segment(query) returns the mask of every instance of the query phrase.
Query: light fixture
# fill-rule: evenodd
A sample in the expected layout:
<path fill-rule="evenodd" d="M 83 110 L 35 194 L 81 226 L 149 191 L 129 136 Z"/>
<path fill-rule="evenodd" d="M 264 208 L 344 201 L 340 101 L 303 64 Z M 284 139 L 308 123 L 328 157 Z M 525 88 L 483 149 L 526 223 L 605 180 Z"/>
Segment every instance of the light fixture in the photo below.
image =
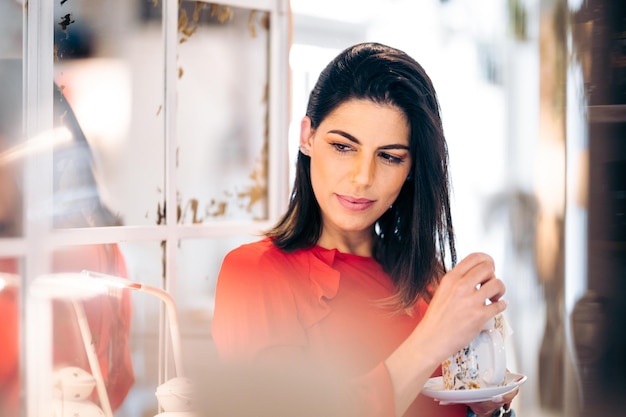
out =
<path fill-rule="evenodd" d="M 167 291 L 156 287 L 115 276 L 85 270 L 81 273 L 89 278 L 93 278 L 98 282 L 110 286 L 144 292 L 157 297 L 166 305 L 176 376 L 158 386 L 155 395 L 164 413 L 158 415 L 178 416 L 182 417 L 192 415 L 194 386 L 191 381 L 184 377 L 181 343 L 180 329 L 175 301 Z"/>
<path fill-rule="evenodd" d="M 85 280 L 83 274 L 77 273 L 56 273 L 38 276 L 29 287 L 29 296 L 35 299 L 51 302 L 53 300 L 63 300 L 71 304 L 75 313 L 80 334 L 87 357 L 91 374 L 95 380 L 95 384 L 101 409 L 106 417 L 113 417 L 113 413 L 95 348 L 92 336 L 82 302 L 87 299 L 107 293 L 107 288 L 100 284 L 95 285 Z M 54 402 L 52 406 L 60 408 L 55 414 L 64 415 L 66 401 Z"/>
<path fill-rule="evenodd" d="M 90 369 L 96 382 L 96 387 L 101 407 L 106 417 L 113 417 L 110 403 L 94 346 L 91 342 L 92 337 L 82 303 L 80 301 L 108 293 L 112 288 L 140 291 L 157 297 L 165 304 L 167 315 L 176 377 L 169 380 L 159 386 L 156 393 L 161 408 L 171 408 L 164 411 L 180 411 L 171 407 L 172 400 L 164 407 L 161 403 L 161 397 L 169 399 L 173 396 L 182 400 L 174 408 L 181 408 L 181 411 L 189 411 L 191 406 L 189 392 L 191 388 L 191 382 L 184 378 L 180 331 L 177 312 L 174 300 L 168 292 L 159 288 L 120 277 L 87 270 L 77 273 L 55 273 L 41 276 L 36 278 L 29 288 L 29 294 L 34 297 L 45 300 L 61 299 L 71 302 L 74 308 L 78 322 L 82 340 L 87 353 Z"/>
<path fill-rule="evenodd" d="M 81 273 L 83 277 L 92 278 L 97 282 L 111 287 L 122 288 L 144 292 L 157 297 L 165 304 L 169 325 L 174 363 L 176 376 L 180 377 L 184 376 L 183 367 L 183 362 L 181 348 L 181 337 L 176 305 L 174 300 L 168 292 L 160 288 L 137 282 L 124 278 L 92 271 L 84 270 Z"/>

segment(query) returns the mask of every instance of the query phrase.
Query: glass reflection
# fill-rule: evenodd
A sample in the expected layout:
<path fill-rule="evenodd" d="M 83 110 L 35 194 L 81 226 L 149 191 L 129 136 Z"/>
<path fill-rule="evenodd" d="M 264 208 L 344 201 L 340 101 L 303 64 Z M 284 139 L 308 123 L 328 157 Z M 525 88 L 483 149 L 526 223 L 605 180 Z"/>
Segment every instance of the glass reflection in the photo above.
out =
<path fill-rule="evenodd" d="M 177 134 L 179 143 L 178 154 L 178 175 L 179 223 L 192 224 L 225 220 L 267 219 L 267 147 L 268 119 L 269 14 L 263 12 L 200 2 L 183 1 L 179 17 L 179 32 Z"/>
<path fill-rule="evenodd" d="M 130 340 L 130 346 L 135 382 L 122 406 L 115 414 L 116 417 L 155 416 L 159 413 L 157 400 L 155 393 L 160 381 L 162 360 L 160 356 L 161 336 L 165 336 L 161 331 L 160 318 L 163 305 L 160 299 L 138 291 L 131 291 L 131 302 L 132 312 Z M 143 242 L 141 243 L 125 243 L 119 245 L 127 264 L 128 276 L 132 281 L 159 288 L 163 288 L 163 263 L 164 251 L 160 242 Z M 172 375 L 173 369 L 168 369 L 168 375 Z M 182 352 L 186 352 L 184 344 Z"/>
<path fill-rule="evenodd" d="M 20 390 L 19 379 L 19 285 L 19 276 L 15 274 L 18 260 L 10 258 L 0 258 L 0 317 L 3 317 L 0 321 L 0 415 L 6 416 L 11 415 L 17 415 L 15 411 L 19 411 Z"/>
<path fill-rule="evenodd" d="M 14 157 L 13 151 L 20 146 L 22 136 L 21 113 L 21 78 L 22 64 L 19 58 L 0 57 L 0 88 L 2 92 L 0 96 L 0 196 L 0 238 L 22 236 L 22 211 L 23 197 L 21 191 L 21 165 L 18 157 Z"/>
<path fill-rule="evenodd" d="M 200 328 L 204 327 L 207 331 L 210 327 L 209 321 L 214 305 L 214 293 L 218 273 L 223 259 L 228 252 L 242 244 L 255 240 L 257 236 L 235 236 L 209 239 L 187 239 L 179 241 L 177 259 L 178 259 L 176 289 L 176 300 L 181 310 L 181 314 L 190 316 L 186 322 L 191 323 L 200 319 L 204 322 L 198 323 Z"/>
<path fill-rule="evenodd" d="M 145 313 L 159 310 L 161 300 L 132 290 L 116 283 L 97 278 L 98 274 L 74 273 L 63 272 L 38 277 L 30 287 L 28 298 L 31 311 L 38 323 L 38 330 L 32 339 L 42 353 L 46 346 L 51 346 L 52 355 L 47 363 L 40 359 L 41 373 L 49 372 L 52 386 L 52 406 L 57 415 L 82 415 L 117 416 L 155 415 L 159 412 L 155 394 L 158 384 L 157 369 L 159 347 L 159 316 Z M 128 281 L 118 275 L 117 280 Z M 47 386 L 39 386 L 43 390 L 47 390 Z"/>
<path fill-rule="evenodd" d="M 224 256 L 231 250 L 240 245 L 257 239 L 253 236 L 231 236 L 223 238 L 203 239 L 187 239 L 179 241 L 177 257 L 178 261 L 176 275 L 176 299 L 181 328 L 184 369 L 189 373 L 193 380 L 203 383 L 207 383 L 207 374 L 211 380 L 215 375 L 214 367 L 217 354 L 211 335 L 211 323 L 214 305 L 215 287 L 219 270 Z"/>
<path fill-rule="evenodd" d="M 91 149 L 92 156 L 87 158 L 82 151 L 67 154 L 66 161 L 82 157 L 92 165 L 101 201 L 126 225 L 163 224 L 164 219 L 165 159 L 163 35 L 161 18 L 163 2 L 129 2 L 96 0 L 89 2 L 55 2 L 54 73 L 58 88 L 75 117 L 85 148 Z M 182 1 L 179 6 L 177 107 L 176 115 L 178 223 L 193 224 L 219 220 L 265 219 L 267 215 L 267 147 L 268 121 L 269 13 L 204 2 Z M 60 124 L 66 113 L 60 110 L 55 121 Z M 58 199 L 66 207 L 68 192 Z M 134 155 L 142 155 L 140 162 Z"/>
<path fill-rule="evenodd" d="M 23 236 L 22 221 L 22 207 L 23 203 L 20 180 L 21 167 L 18 163 L 7 156 L 11 149 L 20 144 L 21 133 L 21 83 L 16 83 L 13 74 L 20 74 L 22 66 L 22 1 L 11 0 L 0 2 L 0 224 L 0 240 L 6 239 L 10 246 L 14 245 L 11 239 Z M 20 259 L 0 253 L 0 415 L 5 416 L 20 415 L 20 396 L 19 361 L 20 345 L 19 308 L 20 299 L 19 278 Z"/>
<path fill-rule="evenodd" d="M 22 62 L 17 59 L 1 59 L 0 64 L 0 75 L 3 81 L 3 110 L 0 115 L 0 189 L 3 197 L 0 206 L 0 237 L 13 237 L 21 235 L 22 221 L 22 190 L 21 171 L 28 152 L 53 149 L 54 170 L 53 175 L 54 198 L 53 213 L 49 213 L 55 227 L 115 226 L 121 224 L 120 220 L 102 201 L 94 164 L 94 157 L 81 127 L 60 86 L 56 84 L 50 85 L 54 90 L 53 102 L 55 127 L 53 131 L 30 140 L 27 148 L 22 133 Z"/>
<path fill-rule="evenodd" d="M 81 227 L 114 225 L 116 221 L 134 225 L 157 224 L 157 207 L 162 206 L 164 183 L 164 130 L 162 113 L 164 88 L 162 29 L 160 21 L 143 22 L 139 14 L 140 2 L 95 0 L 87 2 L 66 0 L 54 2 L 54 77 L 57 89 L 55 100 L 55 124 L 67 124 L 69 117 L 74 137 L 72 149 L 59 150 L 55 156 L 55 168 L 59 178 L 55 177 L 57 210 L 80 209 L 80 204 L 86 205 L 88 211 L 95 209 L 97 193 L 103 206 L 107 206 L 114 215 L 102 223 L 100 219 L 92 219 L 76 224 L 64 220 L 57 223 L 57 227 Z M 141 155 L 141 170 L 137 169 L 139 162 L 134 155 Z"/>

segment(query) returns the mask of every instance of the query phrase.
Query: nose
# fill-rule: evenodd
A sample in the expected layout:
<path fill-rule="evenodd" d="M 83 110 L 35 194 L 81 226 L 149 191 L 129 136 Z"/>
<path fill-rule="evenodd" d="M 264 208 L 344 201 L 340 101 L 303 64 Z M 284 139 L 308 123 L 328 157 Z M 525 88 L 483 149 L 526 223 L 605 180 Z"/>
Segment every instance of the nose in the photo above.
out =
<path fill-rule="evenodd" d="M 354 184 L 362 186 L 366 186 L 371 185 L 374 179 L 375 173 L 375 158 L 362 154 L 354 158 L 353 162 L 352 173 L 352 177 L 351 179 Z"/>

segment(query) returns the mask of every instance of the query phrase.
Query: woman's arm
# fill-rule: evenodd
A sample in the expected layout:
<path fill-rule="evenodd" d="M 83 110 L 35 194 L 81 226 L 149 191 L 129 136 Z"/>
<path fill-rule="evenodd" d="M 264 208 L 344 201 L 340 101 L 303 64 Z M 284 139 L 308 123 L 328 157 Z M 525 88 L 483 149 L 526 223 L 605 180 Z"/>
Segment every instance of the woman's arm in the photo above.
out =
<path fill-rule="evenodd" d="M 426 383 L 435 369 L 444 359 L 470 342 L 480 330 L 486 321 L 506 308 L 506 302 L 501 299 L 505 291 L 504 284 L 495 277 L 494 261 L 487 255 L 478 253 L 470 255 L 461 261 L 457 266 L 444 276 L 435 294 L 423 319 L 413 332 L 393 353 L 385 362 L 393 384 L 395 402 L 396 416 L 402 416 Z M 486 304 L 486 300 L 490 300 L 491 304 Z"/>
<path fill-rule="evenodd" d="M 315 364 L 308 361 L 306 333 L 298 319 L 299 312 L 283 267 L 284 262 L 263 262 L 253 250 L 235 250 L 225 258 L 218 279 L 213 327 L 213 336 L 221 356 L 229 362 L 268 364 L 263 371 L 291 381 L 290 387 L 294 389 L 303 383 L 302 376 L 307 383 L 323 381 L 337 387 L 326 400 L 337 403 L 344 415 L 401 416 L 416 398 L 426 382 L 445 358 L 469 342 L 479 331 L 488 319 L 505 308 L 505 303 L 498 301 L 504 292 L 504 285 L 493 275 L 493 262 L 487 255 L 470 255 L 444 277 L 422 321 L 408 338 L 383 362 L 366 374 L 347 381 L 338 380 L 335 375 L 324 374 Z M 451 407 L 441 407 L 439 416 Z M 494 302 L 489 306 L 484 305 L 486 298 Z M 292 368 L 286 373 L 277 368 Z M 263 390 L 272 388 L 266 385 Z"/>

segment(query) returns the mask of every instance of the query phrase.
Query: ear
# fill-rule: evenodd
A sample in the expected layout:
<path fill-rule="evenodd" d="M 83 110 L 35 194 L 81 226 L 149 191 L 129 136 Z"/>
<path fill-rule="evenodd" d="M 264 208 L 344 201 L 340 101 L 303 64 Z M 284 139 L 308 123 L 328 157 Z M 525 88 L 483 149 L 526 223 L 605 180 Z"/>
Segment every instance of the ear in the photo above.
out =
<path fill-rule="evenodd" d="M 310 117 L 306 116 L 301 120 L 300 133 L 300 151 L 306 155 L 309 155 L 312 144 L 312 140 L 314 131 L 311 127 L 311 121 Z"/>

